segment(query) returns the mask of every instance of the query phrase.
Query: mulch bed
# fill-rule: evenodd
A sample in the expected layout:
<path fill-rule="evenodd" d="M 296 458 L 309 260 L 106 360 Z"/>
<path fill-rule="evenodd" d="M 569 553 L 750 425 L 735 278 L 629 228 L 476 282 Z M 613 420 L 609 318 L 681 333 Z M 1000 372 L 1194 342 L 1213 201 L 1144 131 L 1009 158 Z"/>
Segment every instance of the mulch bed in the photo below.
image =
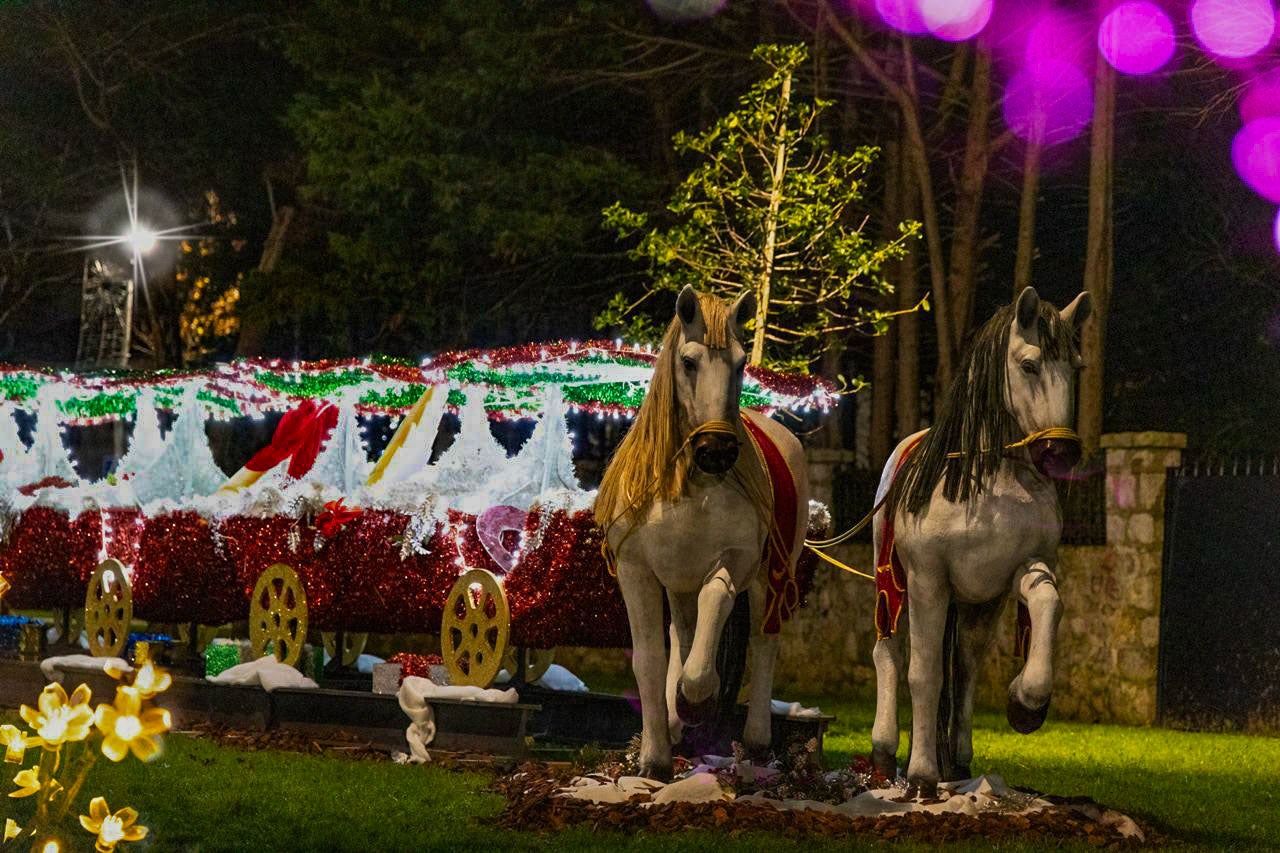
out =
<path fill-rule="evenodd" d="M 306 733 L 281 729 L 262 731 L 247 731 L 213 723 L 197 722 L 173 733 L 214 741 L 218 746 L 245 751 L 280 751 L 304 753 L 334 757 L 338 756 L 356 760 L 391 761 L 391 754 L 375 746 L 368 740 L 338 730 L 320 738 Z"/>
<path fill-rule="evenodd" d="M 853 817 L 812 810 L 782 810 L 754 802 L 680 803 L 641 805 L 642 796 L 628 803 L 604 804 L 556 796 L 574 775 L 572 769 L 527 763 L 515 774 L 495 779 L 495 788 L 507 798 L 507 806 L 499 820 L 507 828 L 545 833 L 576 825 L 588 825 L 592 830 L 643 831 L 668 833 L 693 829 L 719 830 L 732 838 L 749 831 L 828 838 L 847 838 L 920 841 L 933 844 L 970 839 L 1058 842 L 1081 841 L 1096 847 L 1123 848 L 1142 846 L 1135 840 L 1122 837 L 1114 828 L 1092 820 L 1069 806 L 1067 799 L 1047 798 L 1062 805 L 1025 815 L 990 812 L 975 817 L 954 813 L 936 814 L 917 812 L 887 817 Z M 1149 826 L 1142 825 L 1148 845 L 1162 842 Z"/>
<path fill-rule="evenodd" d="M 283 751 L 362 761 L 390 762 L 394 759 L 387 750 L 374 745 L 367 739 L 341 731 L 332 731 L 322 738 L 302 732 L 280 729 L 272 729 L 265 731 L 249 731 L 207 722 L 197 722 L 173 733 L 212 741 L 221 747 L 245 751 Z M 432 766 L 445 769 L 488 770 L 495 772 L 507 772 L 513 769 L 515 762 L 509 758 L 479 753 L 450 752 L 432 749 Z"/>

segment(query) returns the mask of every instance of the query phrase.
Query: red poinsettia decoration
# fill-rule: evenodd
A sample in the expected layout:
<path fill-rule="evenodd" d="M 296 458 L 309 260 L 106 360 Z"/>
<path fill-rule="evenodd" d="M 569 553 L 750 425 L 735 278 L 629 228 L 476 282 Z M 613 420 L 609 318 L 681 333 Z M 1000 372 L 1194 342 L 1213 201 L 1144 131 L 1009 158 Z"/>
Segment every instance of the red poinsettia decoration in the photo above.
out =
<path fill-rule="evenodd" d="M 319 532 L 326 538 L 333 538 L 350 522 L 358 518 L 361 514 L 361 509 L 346 507 L 341 499 L 325 503 L 323 511 L 316 516 L 315 525 Z"/>

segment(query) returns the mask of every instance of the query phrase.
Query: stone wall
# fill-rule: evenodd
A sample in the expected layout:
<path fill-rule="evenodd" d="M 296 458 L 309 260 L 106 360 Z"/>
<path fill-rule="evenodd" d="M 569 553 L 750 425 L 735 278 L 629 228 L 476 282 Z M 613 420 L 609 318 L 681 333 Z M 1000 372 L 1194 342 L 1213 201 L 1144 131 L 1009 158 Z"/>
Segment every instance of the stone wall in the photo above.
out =
<path fill-rule="evenodd" d="M 1058 574 L 1064 612 L 1058 635 L 1053 703 L 1055 716 L 1090 721 L 1150 723 L 1155 721 L 1165 470 L 1179 464 L 1186 436 L 1163 433 L 1121 433 L 1102 437 L 1106 454 L 1107 546 L 1060 548 Z M 775 696 L 830 693 L 871 694 L 875 689 L 872 663 L 874 590 L 871 582 L 823 565 L 806 604 L 784 630 Z M 980 682 L 978 700 L 983 706 L 1003 708 L 1007 686 L 1019 666 L 1013 657 L 1014 607 L 1008 604 Z M 563 649 L 557 659 L 571 668 L 622 673 L 630 667 L 624 652 L 616 650 Z M 844 451 L 816 450 L 810 453 L 811 486 L 815 499 L 830 503 L 833 471 L 849 455 Z M 856 544 L 832 550 L 832 555 L 852 566 L 869 571 L 873 564 L 870 544 Z"/>

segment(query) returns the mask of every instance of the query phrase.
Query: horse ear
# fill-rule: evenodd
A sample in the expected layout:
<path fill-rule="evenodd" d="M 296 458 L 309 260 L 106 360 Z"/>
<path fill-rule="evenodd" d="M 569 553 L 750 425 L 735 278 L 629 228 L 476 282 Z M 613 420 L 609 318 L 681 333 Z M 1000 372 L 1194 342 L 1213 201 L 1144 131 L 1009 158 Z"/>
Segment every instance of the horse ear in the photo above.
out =
<path fill-rule="evenodd" d="M 686 285 L 681 291 L 677 299 L 676 308 L 677 315 L 684 327 L 686 340 L 701 340 L 705 335 L 705 326 L 697 293 L 691 285 Z"/>
<path fill-rule="evenodd" d="M 754 290 L 748 289 L 742 292 L 731 305 L 729 315 L 732 329 L 739 342 L 746 342 L 745 323 L 749 320 L 754 319 L 756 312 L 757 302 Z"/>
<path fill-rule="evenodd" d="M 1060 312 L 1061 320 L 1073 327 L 1078 335 L 1092 312 L 1092 297 L 1088 291 L 1082 291 L 1069 305 Z"/>
<path fill-rule="evenodd" d="M 1017 300 L 1016 309 L 1017 322 L 1021 330 L 1029 331 L 1035 327 L 1039 315 L 1040 299 L 1035 289 L 1028 285 L 1020 294 Z"/>

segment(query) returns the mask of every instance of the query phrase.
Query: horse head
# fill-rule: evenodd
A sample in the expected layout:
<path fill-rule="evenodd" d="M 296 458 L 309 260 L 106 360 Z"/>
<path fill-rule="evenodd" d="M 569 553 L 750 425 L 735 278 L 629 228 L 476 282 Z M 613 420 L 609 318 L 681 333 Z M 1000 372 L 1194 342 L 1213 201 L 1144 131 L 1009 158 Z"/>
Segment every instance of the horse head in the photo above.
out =
<path fill-rule="evenodd" d="M 1071 330 L 1075 338 L 1091 313 L 1091 296 L 1083 291 L 1061 312 L 1048 305 L 1043 306 L 1035 288 L 1026 287 L 1019 296 L 1010 326 L 1005 357 L 1005 402 L 1023 433 L 1027 448 L 1036 467 L 1052 476 L 1061 476 L 1077 464 L 1080 456 L 1079 441 L 1066 433 L 1074 419 L 1076 376 L 1083 362 L 1075 346 L 1050 346 L 1045 336 L 1051 335 L 1055 317 Z"/>
<path fill-rule="evenodd" d="M 697 293 L 687 285 L 677 298 L 676 315 L 680 325 L 674 368 L 675 396 L 686 434 L 692 436 L 693 462 L 702 473 L 723 475 L 736 465 L 739 452 L 738 426 L 740 399 L 746 362 L 743 325 L 755 312 L 755 297 L 751 291 L 744 292 L 731 304 Z"/>

